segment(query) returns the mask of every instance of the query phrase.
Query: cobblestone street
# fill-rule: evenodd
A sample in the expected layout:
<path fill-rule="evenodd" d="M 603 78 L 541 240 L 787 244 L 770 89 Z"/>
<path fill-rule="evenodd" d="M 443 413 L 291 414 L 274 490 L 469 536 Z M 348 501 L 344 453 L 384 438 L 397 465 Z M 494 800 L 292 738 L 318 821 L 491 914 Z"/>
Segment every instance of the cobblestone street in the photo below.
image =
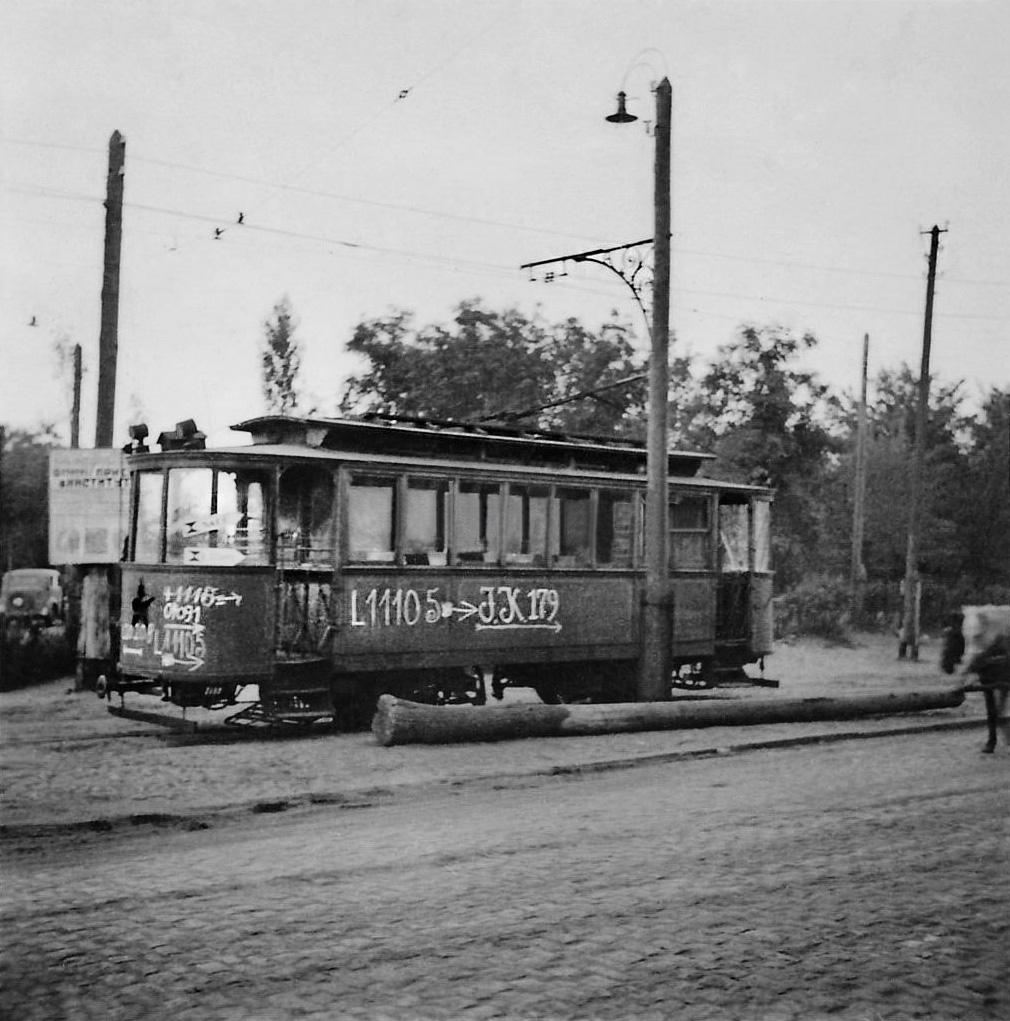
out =
<path fill-rule="evenodd" d="M 228 827 L 139 833 L 121 840 L 96 837 L 7 858 L 2 906 L 4 935 L 2 1016 L 25 1021 L 46 1018 L 159 1019 L 338 1018 L 693 1019 L 1005 1019 L 1010 1016 L 1007 756 L 979 757 L 975 736 L 952 730 L 671 762 L 596 774 L 481 781 L 449 788 L 419 788 L 413 796 L 354 811 L 332 807 L 259 814 Z"/>

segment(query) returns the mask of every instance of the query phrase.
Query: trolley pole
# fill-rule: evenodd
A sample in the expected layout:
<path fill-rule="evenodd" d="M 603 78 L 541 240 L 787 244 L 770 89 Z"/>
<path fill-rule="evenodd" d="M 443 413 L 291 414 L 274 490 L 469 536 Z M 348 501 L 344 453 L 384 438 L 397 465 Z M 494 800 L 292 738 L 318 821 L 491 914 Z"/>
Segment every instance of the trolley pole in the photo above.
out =
<path fill-rule="evenodd" d="M 930 232 L 931 238 L 924 323 L 924 330 L 918 396 L 915 440 L 911 464 L 908 535 L 903 597 L 903 623 L 898 655 L 902 660 L 907 655 L 913 660 L 918 660 L 919 632 L 919 602 L 921 582 L 918 565 L 919 537 L 923 484 L 923 473 L 928 415 L 929 374 L 931 333 L 936 267 L 940 233 L 947 232 L 934 225 Z"/>
<path fill-rule="evenodd" d="M 668 440 L 669 350 L 669 321 L 671 254 L 670 236 L 671 222 L 670 185 L 672 86 L 665 76 L 656 89 L 654 216 L 654 269 L 647 450 L 648 487 L 646 505 L 646 584 L 643 609 L 643 639 L 637 690 L 639 701 L 658 701 L 670 698 L 672 623 L 672 598 L 669 573 Z"/>

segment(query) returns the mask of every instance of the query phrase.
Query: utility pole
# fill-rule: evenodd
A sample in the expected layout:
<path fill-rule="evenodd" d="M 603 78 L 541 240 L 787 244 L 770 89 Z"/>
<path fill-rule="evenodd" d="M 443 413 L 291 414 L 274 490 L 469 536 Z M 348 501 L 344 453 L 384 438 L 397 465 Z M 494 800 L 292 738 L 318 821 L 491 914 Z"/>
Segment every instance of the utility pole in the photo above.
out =
<path fill-rule="evenodd" d="M 83 372 L 82 363 L 82 349 L 80 344 L 75 344 L 73 352 L 73 400 L 71 420 L 71 449 L 79 449 L 82 376 Z"/>
<path fill-rule="evenodd" d="M 643 594 L 642 647 L 637 682 L 637 694 L 639 701 L 658 701 L 670 698 L 673 597 L 669 575 L 668 430 L 669 370 L 669 323 L 671 259 L 671 149 L 672 85 L 665 76 L 656 88 L 654 184 L 654 238 L 526 264 L 520 268 L 531 269 L 555 263 L 594 262 L 616 273 L 630 287 L 643 314 L 646 310 L 641 298 L 639 274 L 645 263 L 636 257 L 626 264 L 615 261 L 616 254 L 624 255 L 652 242 L 653 248 L 651 339 L 648 410 L 647 463 L 648 482 L 645 529 L 646 586 Z M 629 123 L 639 119 L 626 111 L 624 91 L 618 93 L 618 111 L 605 119 L 613 123 Z"/>
<path fill-rule="evenodd" d="M 99 368 L 95 449 L 113 448 L 118 339 L 119 288 L 125 160 L 125 138 L 115 130 L 109 141 L 103 277 L 99 347 Z M 112 668 L 112 650 L 110 620 L 110 571 L 106 564 L 82 565 L 81 609 L 77 642 L 76 690 L 93 689 L 98 676 Z"/>
<path fill-rule="evenodd" d="M 854 623 L 862 618 L 866 575 L 863 559 L 864 525 L 865 519 L 867 385 L 869 335 L 864 333 L 861 381 L 861 395 L 857 413 L 857 428 L 853 509 L 853 528 L 850 582 L 850 614 Z"/>
<path fill-rule="evenodd" d="M 672 85 L 665 76 L 656 89 L 655 161 L 654 166 L 654 262 L 653 313 L 649 375 L 649 402 L 647 452 L 648 486 L 646 504 L 646 585 L 643 609 L 643 645 L 638 681 L 638 696 L 641 701 L 665 700 L 670 697 L 671 654 L 673 609 L 669 570 L 668 426 L 669 374 L 669 319 L 671 260 L 671 203 L 670 198 Z"/>
<path fill-rule="evenodd" d="M 101 296 L 101 323 L 99 343 L 99 368 L 95 448 L 113 447 L 118 338 L 119 284 L 122 229 L 122 214 L 125 172 L 125 139 L 118 131 L 114 131 L 109 142 L 105 231 L 103 284 Z"/>
<path fill-rule="evenodd" d="M 931 236 L 921 364 L 919 381 L 915 439 L 911 463 L 908 536 L 903 598 L 903 623 L 898 655 L 902 660 L 907 655 L 913 660 L 918 660 L 919 634 L 920 577 L 918 564 L 919 554 L 919 536 L 923 488 L 923 473 L 928 416 L 929 372 L 932 318 L 936 268 L 940 233 L 946 232 L 935 226 L 928 232 Z"/>

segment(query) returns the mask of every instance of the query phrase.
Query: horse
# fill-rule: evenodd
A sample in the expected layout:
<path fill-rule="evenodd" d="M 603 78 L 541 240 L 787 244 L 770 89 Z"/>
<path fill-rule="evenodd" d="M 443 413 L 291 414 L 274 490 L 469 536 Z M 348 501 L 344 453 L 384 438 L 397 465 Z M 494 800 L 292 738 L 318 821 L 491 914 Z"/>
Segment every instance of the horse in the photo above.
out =
<path fill-rule="evenodd" d="M 945 673 L 952 674 L 958 663 L 962 663 L 962 674 L 976 674 L 985 699 L 988 736 L 982 752 L 993 753 L 997 744 L 997 724 L 1003 724 L 1006 744 L 1010 744 L 1010 723 L 1005 716 L 1010 686 L 1010 606 L 987 605 L 983 606 L 963 606 L 961 612 L 954 615 L 944 633 L 941 668 Z"/>

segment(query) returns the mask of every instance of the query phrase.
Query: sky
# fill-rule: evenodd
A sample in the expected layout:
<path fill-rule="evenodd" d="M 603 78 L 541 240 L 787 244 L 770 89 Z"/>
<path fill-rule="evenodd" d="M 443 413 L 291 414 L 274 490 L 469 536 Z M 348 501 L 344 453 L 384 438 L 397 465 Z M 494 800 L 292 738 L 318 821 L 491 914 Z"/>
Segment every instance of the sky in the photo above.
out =
<path fill-rule="evenodd" d="M 994 386 L 1010 387 L 1010 6 L 1000 2 L 566 0 L 45 0 L 3 0 L 0 9 L 0 423 L 29 430 L 50 421 L 69 439 L 73 374 L 65 353 L 80 343 L 84 365 L 80 445 L 94 443 L 108 145 L 114 130 L 126 137 L 115 444 L 126 443 L 128 425 L 145 420 L 153 435 L 191 417 L 215 444 L 237 441 L 230 425 L 265 412 L 259 363 L 265 323 L 277 302 L 287 297 L 300 324 L 302 408 L 335 415 L 345 376 L 362 368 L 345 349 L 358 323 L 404 309 L 418 327 L 448 321 L 466 298 L 558 322 L 573 316 L 596 330 L 613 315 L 635 327 L 644 354 L 648 335 L 633 293 L 617 274 L 592 264 L 557 263 L 553 282 L 521 265 L 649 238 L 653 234 L 654 85 L 666 75 L 673 85 L 671 322 L 675 352 L 703 367 L 743 324 L 778 325 L 819 339 L 803 363 L 838 390 L 859 393 L 863 336 L 870 337 L 869 372 L 921 364 L 930 227 L 942 227 L 932 328 L 931 375 L 942 384 L 962 380 L 969 407 Z M 607 123 L 623 88 L 636 124 Z"/>

